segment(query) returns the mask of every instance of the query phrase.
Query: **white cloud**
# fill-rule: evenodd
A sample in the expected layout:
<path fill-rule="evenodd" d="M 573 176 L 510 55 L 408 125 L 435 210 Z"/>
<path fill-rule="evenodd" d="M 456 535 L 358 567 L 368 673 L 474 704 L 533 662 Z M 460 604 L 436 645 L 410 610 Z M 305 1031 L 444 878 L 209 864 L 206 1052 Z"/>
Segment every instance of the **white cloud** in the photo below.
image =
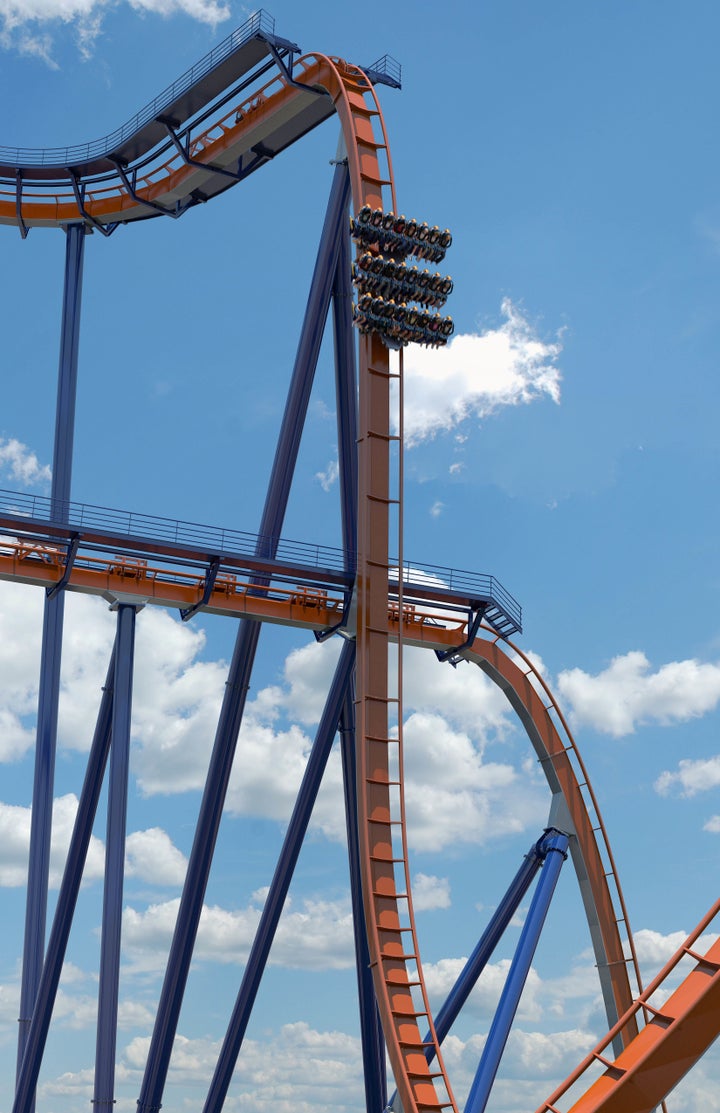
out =
<path fill-rule="evenodd" d="M 344 969 L 352 966 L 354 959 L 352 916 L 349 901 L 302 900 L 296 909 L 288 897 L 270 956 L 270 964 L 283 967 L 316 970 Z M 254 939 L 261 912 L 259 905 L 252 900 L 246 908 L 230 910 L 216 906 L 203 906 L 194 954 L 197 960 L 244 965 Z M 179 898 L 151 905 L 142 912 L 128 905 L 123 911 L 123 943 L 134 970 L 161 970 L 169 948 L 179 905 Z"/>
<path fill-rule="evenodd" d="M 41 465 L 36 454 L 29 449 L 26 445 L 13 438 L 5 439 L 0 437 L 0 481 L 20 484 L 25 487 L 36 485 L 44 486 L 51 481 L 51 468 L 47 465 Z"/>
<path fill-rule="evenodd" d="M 126 838 L 126 876 L 135 878 L 157 885 L 178 885 L 183 883 L 187 862 L 162 828 L 153 828 L 145 831 L 131 832 Z M 19 887 L 26 885 L 30 832 L 31 808 L 0 802 L 0 886 Z M 73 793 L 54 799 L 51 844 L 50 871 L 50 886 L 56 889 L 60 884 L 77 811 L 78 799 Z M 92 835 L 83 876 L 85 883 L 103 878 L 105 853 L 103 841 Z"/>
<path fill-rule="evenodd" d="M 483 844 L 494 839 L 543 825 L 547 812 L 547 793 L 537 787 L 511 763 L 484 760 L 482 749 L 465 732 L 453 730 L 440 715 L 416 711 L 405 723 L 406 808 L 409 844 L 416 850 L 438 852 L 448 847 L 464 844 Z"/>
<path fill-rule="evenodd" d="M 677 772 L 664 771 L 657 779 L 654 786 L 659 795 L 667 795 L 673 788 L 678 788 L 684 797 L 691 797 L 700 792 L 715 788 L 720 784 L 720 754 L 704 759 L 682 759 L 678 764 Z M 712 826 L 705 829 L 713 830 Z"/>
<path fill-rule="evenodd" d="M 183 885 L 188 861 L 173 843 L 167 833 L 159 827 L 130 833 L 126 840 L 126 876 L 139 878 L 151 884 L 162 885 Z"/>
<path fill-rule="evenodd" d="M 412 884 L 412 894 L 413 904 L 415 912 L 445 908 L 449 908 L 451 904 L 450 889 L 450 884 L 448 879 L 422 873 L 417 873 L 414 878 Z"/>
<path fill-rule="evenodd" d="M 34 743 L 34 731 L 27 721 L 36 714 L 42 621 L 43 593 L 25 585 L 3 583 L 0 610 L 0 674 L 3 680 L 0 690 L 0 762 L 17 761 Z"/>
<path fill-rule="evenodd" d="M 720 664 L 703 663 L 693 659 L 668 663 L 652 673 L 649 660 L 642 651 L 631 651 L 624 655 L 615 657 L 605 670 L 593 676 L 578 668 L 562 672 L 557 679 L 558 691 L 571 707 L 572 721 L 617 737 L 633 733 L 638 725 L 651 722 L 667 725 L 688 720 L 714 710 L 720 700 Z"/>
<path fill-rule="evenodd" d="M 17 887 L 26 885 L 30 831 L 30 808 L 0 802 L 0 886 Z M 77 809 L 78 799 L 73 793 L 54 799 L 50 863 L 50 886 L 56 889 L 60 882 Z M 104 849 L 102 841 L 92 836 L 83 877 L 86 881 L 98 879 L 104 875 Z"/>
<path fill-rule="evenodd" d="M 703 830 L 713 833 L 720 833 L 720 815 L 714 815 L 707 820 L 703 827 Z"/>
<path fill-rule="evenodd" d="M 324 471 L 317 472 L 315 477 L 319 482 L 324 491 L 328 492 L 339 478 L 339 463 L 336 459 L 330 461 Z"/>
<path fill-rule="evenodd" d="M 407 444 L 411 446 L 442 433 L 452 432 L 470 418 L 482 419 L 503 406 L 527 403 L 546 396 L 559 403 L 561 375 L 555 363 L 562 349 L 559 342 L 546 342 L 539 339 L 522 313 L 508 298 L 502 302 L 503 325 L 479 334 L 459 334 L 444 348 L 436 350 L 412 346 L 405 355 L 405 435 Z"/>
<path fill-rule="evenodd" d="M 434 518 L 438 518 L 442 513 L 444 509 L 445 504 L 440 500 L 436 500 L 432 505 L 430 509 L 430 516 Z"/>
<path fill-rule="evenodd" d="M 39 57 L 53 68 L 58 68 L 52 58 L 52 35 L 60 28 L 69 28 L 74 33 L 79 51 L 83 59 L 91 56 L 96 39 L 101 34 L 103 17 L 112 6 L 109 0 L 0 0 L 0 48 L 16 50 L 26 55 Z M 196 21 L 213 27 L 230 16 L 231 8 L 222 0 L 128 0 L 128 7 L 138 14 L 152 13 L 164 17 L 182 14 Z"/>

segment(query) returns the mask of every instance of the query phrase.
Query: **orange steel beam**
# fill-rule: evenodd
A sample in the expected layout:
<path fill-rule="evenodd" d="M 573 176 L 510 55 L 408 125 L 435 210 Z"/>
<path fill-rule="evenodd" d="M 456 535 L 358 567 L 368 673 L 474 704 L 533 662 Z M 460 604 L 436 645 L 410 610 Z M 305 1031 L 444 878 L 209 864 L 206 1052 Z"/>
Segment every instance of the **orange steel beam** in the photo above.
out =
<path fill-rule="evenodd" d="M 693 946 L 720 911 L 720 899 L 638 999 L 577 1069 L 536 1112 L 545 1113 L 558 1109 L 556 1103 L 579 1081 L 588 1069 L 600 1063 L 606 1070 L 569 1109 L 567 1113 L 650 1113 L 706 1051 L 720 1032 L 720 939 L 716 939 L 703 955 Z M 637 1015 L 645 1013 L 646 1024 L 613 1062 L 604 1053 L 614 1037 L 630 1023 L 637 1025 Z M 695 964 L 676 989 L 657 1007 L 650 1003 L 653 994 L 663 990 L 664 984 L 683 960 L 689 957 Z"/>

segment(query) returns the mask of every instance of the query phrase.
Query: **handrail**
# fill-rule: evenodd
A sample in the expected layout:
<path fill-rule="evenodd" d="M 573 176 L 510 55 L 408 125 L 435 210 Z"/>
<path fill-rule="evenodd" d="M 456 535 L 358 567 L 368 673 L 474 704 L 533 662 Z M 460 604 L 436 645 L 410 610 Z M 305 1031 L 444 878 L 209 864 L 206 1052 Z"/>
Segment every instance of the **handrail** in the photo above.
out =
<path fill-rule="evenodd" d="M 106 541 L 107 546 L 113 546 L 118 538 L 132 538 L 149 546 L 161 543 L 196 548 L 206 557 L 223 553 L 249 556 L 257 551 L 258 535 L 245 531 L 71 501 L 59 503 L 48 496 L 0 489 L 0 529 L 14 528 L 18 533 L 39 533 L 43 525 L 48 527 L 46 537 L 65 538 L 71 532 L 92 532 L 97 535 L 112 534 Z M 459 605 L 463 596 L 470 598 L 475 594 L 491 598 L 514 619 L 521 619 L 521 606 L 494 576 L 410 561 L 405 563 L 403 585 L 413 584 L 413 596 L 425 586 L 435 588 L 452 603 L 451 595 L 456 594 Z M 277 562 L 286 562 L 343 573 L 346 566 L 346 553 L 340 548 L 282 538 L 278 541 Z M 427 586 L 423 582 L 423 576 L 430 578 Z"/>

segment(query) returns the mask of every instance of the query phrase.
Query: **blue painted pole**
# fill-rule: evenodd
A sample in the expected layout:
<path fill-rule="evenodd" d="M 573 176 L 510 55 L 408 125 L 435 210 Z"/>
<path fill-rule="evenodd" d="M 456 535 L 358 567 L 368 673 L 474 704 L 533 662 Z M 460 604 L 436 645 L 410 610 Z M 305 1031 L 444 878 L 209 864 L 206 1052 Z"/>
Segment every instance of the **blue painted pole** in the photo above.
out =
<path fill-rule="evenodd" d="M 435 1019 L 435 1028 L 439 1043 L 443 1042 L 505 931 L 542 864 L 543 857 L 540 851 L 541 839 L 529 851 L 471 955 Z M 428 1047 L 425 1052 L 427 1060 L 431 1062 L 435 1054 L 435 1047 Z M 426 1041 L 431 1037 L 427 1034 Z"/>
<path fill-rule="evenodd" d="M 54 778 L 64 607 L 64 592 L 46 599 L 42 642 L 27 891 L 19 1024 L 17 1068 L 19 1072 L 22 1061 L 42 968 L 45 940 Z M 71 479 L 85 231 L 84 225 L 69 225 L 66 235 L 66 250 L 51 494 L 51 517 L 56 521 L 66 521 Z"/>
<path fill-rule="evenodd" d="M 464 1113 L 484 1113 L 532 961 L 539 938 L 563 863 L 567 857 L 568 836 L 554 829 L 549 829 L 542 841 L 542 848 L 545 858 L 536 889 L 487 1039 L 476 1075 L 468 1097 Z"/>
<path fill-rule="evenodd" d="M 32 1107 L 71 926 L 102 786 L 110 746 L 116 652 L 113 648 L 102 697 L 62 881 L 59 893 L 33 1013 L 26 1040 L 25 1053 L 18 1076 L 12 1113 L 29 1113 Z"/>
<path fill-rule="evenodd" d="M 230 668 L 191 853 L 138 1104 L 139 1113 L 157 1113 L 160 1107 L 205 893 L 260 632 L 260 623 L 244 620 L 240 624 Z M 347 166 L 336 167 L 292 378 L 265 503 L 256 555 L 275 557 L 294 471 L 328 310 L 340 239 L 346 232 L 344 221 L 350 186 Z"/>
<path fill-rule="evenodd" d="M 114 1103 L 114 1093 L 122 911 L 127 806 L 136 608 L 132 605 L 122 604 L 118 607 L 110 766 L 108 796 L 105 872 L 102 924 L 94 1090 L 93 1105 L 111 1109 Z"/>
<path fill-rule="evenodd" d="M 302 781 L 248 959 L 233 1012 L 202 1113 L 221 1113 L 280 918 L 336 732 L 341 709 L 346 697 L 355 662 L 355 642 L 345 641 Z"/>
<path fill-rule="evenodd" d="M 387 1105 L 387 1086 L 384 1038 L 380 1022 L 372 976 L 360 875 L 359 833 L 357 815 L 357 791 L 355 751 L 354 690 L 346 700 L 341 717 L 340 734 L 348 845 L 349 867 L 353 918 L 362 1050 L 363 1056 L 366 1108 L 368 1113 L 379 1113 Z"/>

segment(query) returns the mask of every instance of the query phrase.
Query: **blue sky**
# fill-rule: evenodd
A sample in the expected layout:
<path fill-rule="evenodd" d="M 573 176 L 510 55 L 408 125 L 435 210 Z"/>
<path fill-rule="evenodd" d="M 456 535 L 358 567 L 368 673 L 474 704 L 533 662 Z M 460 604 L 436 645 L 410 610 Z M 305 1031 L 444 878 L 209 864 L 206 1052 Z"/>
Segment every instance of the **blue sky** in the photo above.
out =
<path fill-rule="evenodd" d="M 388 51 L 403 64 L 403 90 L 382 90 L 402 211 L 451 228 L 456 340 L 446 353 L 407 355 L 406 553 L 411 559 L 494 574 L 524 605 L 523 649 L 538 657 L 573 726 L 608 825 L 645 973 L 651 977 L 713 902 L 720 834 L 720 532 L 716 507 L 720 242 L 716 130 L 718 9 L 711 0 L 578 3 L 565 0 L 363 6 L 362 13 L 323 1 L 305 9 L 275 0 L 276 32 L 302 46 L 367 64 Z M 256 529 L 330 181 L 338 129 L 331 121 L 243 184 L 177 222 L 157 220 L 87 240 L 73 493 L 75 500 L 251 530 Z M 526 740 L 503 699 L 466 665 L 455 672 L 420 653 L 407 653 L 406 701 L 411 852 L 422 950 L 433 1001 L 438 1004 L 547 815 L 548 797 Z M 182 627 L 171 614 L 149 609 L 139 615 L 118 1071 L 118 1113 L 133 1110 L 234 633 L 232 622 L 206 618 Z M 200 933 L 201 959 L 191 979 L 165 1106 L 200 1109 L 337 650 L 275 628 L 266 630 Z M 0 0 L 2 145 L 49 146 L 95 139 L 114 129 L 246 18 L 251 9 L 200 0 L 104 4 L 88 0 Z M 338 762 L 333 759 L 227 1109 L 235 1111 L 359 1110 L 362 1104 Z M 64 240 L 58 231 L 3 229 L 3 352 L 6 371 L 0 426 L 0 487 L 48 492 Z M 1 833 L 0 1110 L 9 1110 L 14 1057 L 42 596 L 37 589 L 0 584 Z M 604 1030 L 577 884 L 567 866 L 511 1041 L 493 1110 L 531 1113 Z M 74 1111 L 91 1096 L 104 821 L 100 818 L 39 1091 L 39 1113 Z M 113 629 L 112 616 L 96 601 L 73 595 L 68 610 L 56 806 L 56 874 L 74 811 Z M 324 353 L 284 534 L 335 545 L 339 538 L 332 369 Z M 514 928 L 448 1046 L 448 1063 L 459 1099 L 464 1101 L 514 938 Z M 711 1052 L 672 1096 L 671 1112 L 717 1107 L 720 1060 Z"/>

